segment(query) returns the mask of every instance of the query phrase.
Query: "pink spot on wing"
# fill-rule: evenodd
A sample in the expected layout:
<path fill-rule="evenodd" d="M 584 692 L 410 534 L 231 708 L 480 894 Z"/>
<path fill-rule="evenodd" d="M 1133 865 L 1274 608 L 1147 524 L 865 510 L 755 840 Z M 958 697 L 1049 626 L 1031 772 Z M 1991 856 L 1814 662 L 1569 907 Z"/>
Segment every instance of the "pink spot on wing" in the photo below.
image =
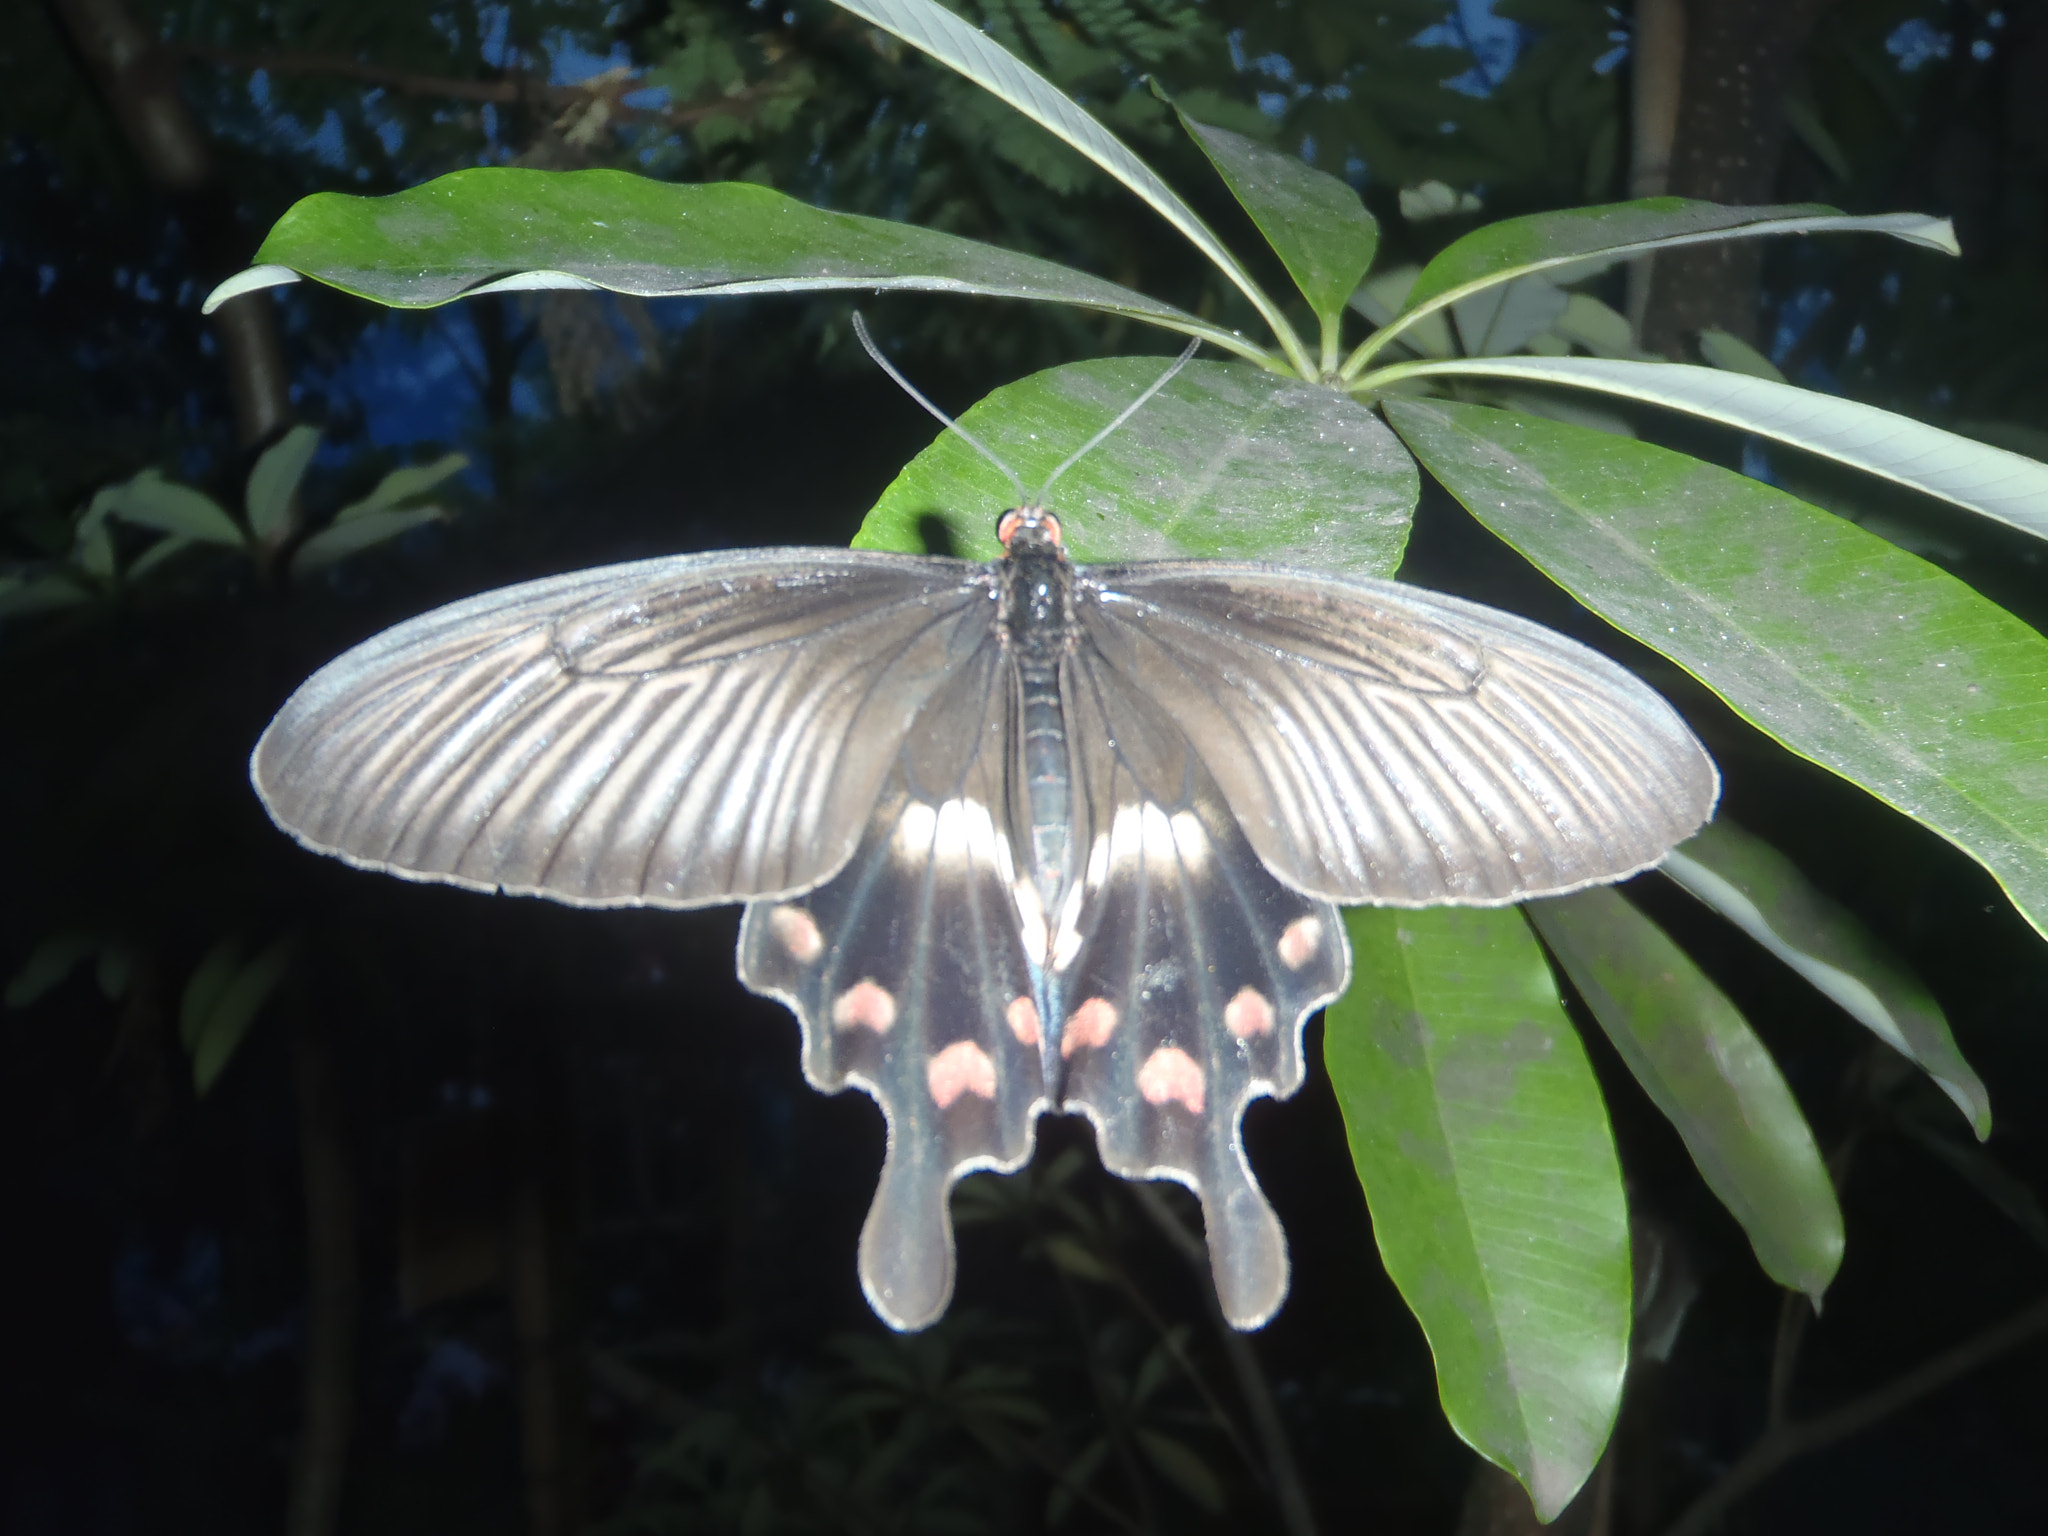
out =
<path fill-rule="evenodd" d="M 1270 1033 L 1275 1025 L 1274 1009 L 1267 999 L 1249 986 L 1240 990 L 1225 1007 L 1223 1017 L 1225 1025 L 1232 1035 L 1241 1040 Z"/>
<path fill-rule="evenodd" d="M 1290 970 L 1299 970 L 1315 957 L 1322 944 L 1322 921 L 1315 916 L 1304 916 L 1296 920 L 1285 929 L 1276 946 L 1278 957 Z"/>
<path fill-rule="evenodd" d="M 768 921 L 771 934 L 792 958 L 801 964 L 810 964 L 822 954 L 824 946 L 822 934 L 816 922 L 808 912 L 793 906 L 779 906 L 770 913 Z"/>
<path fill-rule="evenodd" d="M 1028 996 L 1019 996 L 1008 1005 L 1005 1016 L 1010 1029 L 1019 1042 L 1026 1046 L 1037 1046 L 1041 1041 L 1040 1019 L 1034 1001 Z"/>
<path fill-rule="evenodd" d="M 1063 1058 L 1068 1058 L 1079 1048 L 1100 1048 L 1108 1042 L 1118 1022 L 1119 1016 L 1116 1008 L 1105 999 L 1098 997 L 1085 1000 L 1067 1020 L 1062 1032 L 1060 1051 Z"/>
<path fill-rule="evenodd" d="M 831 1008 L 834 1024 L 843 1029 L 864 1027 L 883 1035 L 892 1027 L 897 1015 L 896 1002 L 889 992 L 871 979 L 864 979 L 838 997 Z"/>
<path fill-rule="evenodd" d="M 1159 1106 L 1177 1101 L 1192 1114 L 1202 1114 L 1205 1102 L 1205 1081 L 1203 1071 L 1191 1057 L 1177 1047 L 1167 1046 L 1155 1049 L 1140 1068 L 1136 1079 L 1139 1092 L 1148 1103 Z"/>
<path fill-rule="evenodd" d="M 947 1108 L 964 1093 L 984 1099 L 993 1099 L 996 1091 L 996 1072 L 994 1063 L 976 1042 L 962 1040 L 946 1047 L 931 1058 L 927 1065 L 928 1086 L 933 1099 L 941 1109 Z"/>

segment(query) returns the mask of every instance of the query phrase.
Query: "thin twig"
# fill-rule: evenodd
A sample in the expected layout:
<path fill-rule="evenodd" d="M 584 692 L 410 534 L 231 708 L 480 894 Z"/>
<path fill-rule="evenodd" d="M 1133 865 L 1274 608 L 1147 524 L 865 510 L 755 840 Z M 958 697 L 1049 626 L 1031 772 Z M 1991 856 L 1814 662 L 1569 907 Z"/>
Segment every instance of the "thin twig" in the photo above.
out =
<path fill-rule="evenodd" d="M 2029 1307 L 1927 1361 L 1885 1385 L 1857 1397 L 1826 1414 L 1807 1420 L 1786 1422 L 1770 1430 L 1666 1530 L 1663 1536 L 1704 1536 L 1734 1504 L 1786 1463 L 1844 1440 L 2048 1330 L 2048 1296 Z"/>
<path fill-rule="evenodd" d="M 1782 1298 L 1772 1357 L 1768 1390 L 1766 1424 L 1768 1429 L 1775 1430 L 1789 1422 L 1789 1409 L 1792 1385 L 1802 1344 L 1813 1314 L 1810 1301 L 1804 1293 L 1787 1290 Z"/>
<path fill-rule="evenodd" d="M 635 79 L 610 78 L 597 88 L 551 84 L 515 74 L 493 79 L 471 79 L 418 74 L 361 61 L 343 55 L 294 51 L 241 50 L 194 43 L 165 43 L 166 54 L 228 69 L 299 75 L 319 75 L 352 80 L 401 95 L 498 104 L 528 102 L 558 110 L 604 98 L 612 120 L 689 126 L 713 116 L 755 106 L 778 83 L 773 75 L 711 102 L 687 106 L 635 107 L 619 99 L 646 86 Z"/>
<path fill-rule="evenodd" d="M 1279 1511 L 1289 1536 L 1317 1536 L 1318 1528 L 1306 1488 L 1265 1374 L 1248 1337 L 1229 1324 L 1217 1299 L 1206 1244 L 1190 1233 L 1154 1187 L 1134 1180 L 1126 1185 L 1141 1209 L 1197 1274 L 1199 1285 L 1264 1452 Z"/>

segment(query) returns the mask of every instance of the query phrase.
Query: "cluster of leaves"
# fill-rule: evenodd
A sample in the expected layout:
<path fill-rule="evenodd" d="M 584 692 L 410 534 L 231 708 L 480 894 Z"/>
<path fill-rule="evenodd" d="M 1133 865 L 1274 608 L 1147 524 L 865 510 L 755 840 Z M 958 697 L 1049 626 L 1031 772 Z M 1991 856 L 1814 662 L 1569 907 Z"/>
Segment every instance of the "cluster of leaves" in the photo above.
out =
<path fill-rule="evenodd" d="M 1386 577 L 1400 562 L 1424 467 L 1483 524 L 1610 624 L 1671 661 L 1761 732 L 1941 834 L 1985 865 L 2035 927 L 2048 930 L 2048 803 L 2029 744 L 2048 734 L 2048 641 L 1934 565 L 1770 486 L 1651 444 L 1570 424 L 1519 391 L 1564 389 L 1728 425 L 2043 536 L 2048 528 L 2048 468 L 1922 425 L 1747 372 L 1637 361 L 1565 329 L 1570 283 L 1629 255 L 1708 240 L 1861 229 L 1953 252 L 1947 225 L 1906 215 L 1851 220 L 1821 206 L 1734 210 L 1662 200 L 1511 219 L 1464 234 L 1419 271 L 1371 282 L 1379 229 L 1351 186 L 1242 134 L 1179 115 L 1298 293 L 1277 300 L 1173 189 L 1078 104 L 994 40 L 926 0 L 840 0 L 847 12 L 933 56 L 1045 129 L 1163 215 L 1263 322 L 1271 343 L 1117 284 L 949 233 L 817 210 L 754 185 L 663 186 L 602 172 L 554 177 L 472 170 L 378 203 L 323 195 L 292 210 L 230 293 L 310 275 L 390 305 L 427 306 L 515 281 L 651 295 L 914 288 L 1064 302 L 1202 337 L 1238 360 L 1193 366 L 1064 484 L 1077 557 L 1243 552 Z M 1460 1435 L 1521 1478 L 1546 1518 L 1564 1507 L 1598 1458 L 1619 1399 L 1629 1327 L 1628 1221 L 1599 1093 L 1564 1014 L 1544 943 L 1778 1278 L 1818 1298 L 1841 1258 L 1841 1218 L 1816 1146 L 1774 1065 L 1741 1017 L 1649 918 L 1612 892 L 1591 892 L 1518 913 L 1357 910 L 1349 918 L 1361 982 L 1331 1011 L 1327 1052 L 1384 1258 L 1433 1343 L 1446 1410 Z M 1990 1129 L 1986 1097 L 1926 994 L 1773 850 L 1724 825 L 1687 847 L 1671 878 L 1780 956 L 1948 1090 L 1981 1137 Z M 988 396 L 963 423 L 1030 481 L 1131 385 L 1129 362 L 1052 368 Z M 918 549 L 935 506 L 961 553 L 985 554 L 1007 488 L 961 443 L 946 437 L 922 453 L 870 514 L 857 545 Z M 1346 353 L 1345 332 L 1360 285 L 1386 321 Z M 1466 357 L 1430 335 L 1449 317 Z M 1317 331 L 1299 332 L 1289 305 L 1305 305 Z"/>
<path fill-rule="evenodd" d="M 961 1307 L 924 1334 L 898 1338 L 848 1334 L 833 1341 L 834 1368 L 782 1378 L 738 1403 L 717 1392 L 686 1398 L 675 1430 L 642 1460 L 640 1480 L 614 1528 L 666 1536 L 739 1530 L 996 1532 L 1102 1522 L 1131 1531 L 1244 1511 L 1273 1482 L 1212 1355 L 1190 1328 L 1161 1316 L 1133 1262 L 1147 1237 L 1137 1203 L 1204 1259 L 1180 1212 L 1166 1200 L 1089 1180 L 1089 1154 L 1072 1146 L 1013 1177 L 977 1176 L 960 1186 L 955 1214 L 970 1243 L 999 1246 L 1043 1304 L 1001 1317 Z"/>
<path fill-rule="evenodd" d="M 149 578 L 186 551 L 208 546 L 233 551 L 261 575 L 280 567 L 299 580 L 314 575 L 339 560 L 449 515 L 444 506 L 422 500 L 468 467 L 465 455 L 448 453 L 432 463 L 390 470 L 363 496 L 343 504 L 319 529 L 306 533 L 299 507 L 300 486 L 322 441 L 319 429 L 298 425 L 258 456 L 247 479 L 243 516 L 238 519 L 206 493 L 168 480 L 153 468 L 100 490 L 76 520 L 68 549 L 59 558 L 0 572 L 0 615 L 28 613 L 88 603 L 95 595 L 110 596 Z M 140 541 L 125 538 L 124 529 L 144 536 Z"/>

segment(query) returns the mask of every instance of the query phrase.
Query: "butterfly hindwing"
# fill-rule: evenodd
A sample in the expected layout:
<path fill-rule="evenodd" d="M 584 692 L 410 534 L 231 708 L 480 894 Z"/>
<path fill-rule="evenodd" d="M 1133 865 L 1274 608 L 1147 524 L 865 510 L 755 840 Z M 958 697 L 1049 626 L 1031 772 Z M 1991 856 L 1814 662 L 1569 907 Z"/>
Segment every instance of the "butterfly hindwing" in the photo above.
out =
<path fill-rule="evenodd" d="M 1104 1165 L 1127 1178 L 1171 1177 L 1193 1188 L 1201 1198 L 1218 1295 L 1226 1317 L 1239 1328 L 1258 1326 L 1278 1308 L 1288 1285 L 1284 1235 L 1251 1172 L 1241 1140 L 1241 1116 L 1252 1097 L 1292 1095 L 1303 1081 L 1302 1027 L 1309 1013 L 1341 994 L 1349 978 L 1349 952 L 1336 907 L 1285 887 L 1259 862 L 1198 756 L 1176 726 L 1084 646 L 1071 667 L 1067 697 L 1088 840 L 1076 953 L 1058 975 L 1065 1014 L 1059 1047 L 1066 1059 L 1064 1106 L 1093 1120 Z"/>
<path fill-rule="evenodd" d="M 785 1001 L 802 1021 L 805 1075 L 823 1092 L 854 1084 L 876 1097 L 889 1124 L 886 1164 L 859 1246 L 862 1284 L 876 1310 L 897 1328 L 921 1328 L 941 1315 L 952 1291 L 954 1262 L 948 1199 L 953 1182 L 975 1168 L 1014 1169 L 1030 1156 L 1034 1118 L 1044 1105 L 1037 1011 L 1011 890 L 1014 874 L 1004 812 L 1008 674 L 992 646 L 932 702 L 932 720 L 906 743 L 853 857 L 835 878 L 806 894 L 748 906 L 740 943 L 740 975 L 746 986 Z"/>

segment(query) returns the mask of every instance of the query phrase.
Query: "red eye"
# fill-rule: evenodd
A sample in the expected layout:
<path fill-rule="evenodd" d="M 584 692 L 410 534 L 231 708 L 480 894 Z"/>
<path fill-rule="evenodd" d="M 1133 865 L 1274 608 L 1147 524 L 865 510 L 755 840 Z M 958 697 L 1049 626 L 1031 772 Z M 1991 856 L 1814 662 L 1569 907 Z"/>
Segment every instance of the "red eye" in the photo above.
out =
<path fill-rule="evenodd" d="M 1041 531 L 1046 543 L 1059 548 L 1063 543 L 1060 523 L 1056 517 L 1041 507 L 1025 506 L 1007 511 L 999 521 L 997 535 L 999 541 L 1007 551 L 1018 530 L 1028 524 Z"/>

